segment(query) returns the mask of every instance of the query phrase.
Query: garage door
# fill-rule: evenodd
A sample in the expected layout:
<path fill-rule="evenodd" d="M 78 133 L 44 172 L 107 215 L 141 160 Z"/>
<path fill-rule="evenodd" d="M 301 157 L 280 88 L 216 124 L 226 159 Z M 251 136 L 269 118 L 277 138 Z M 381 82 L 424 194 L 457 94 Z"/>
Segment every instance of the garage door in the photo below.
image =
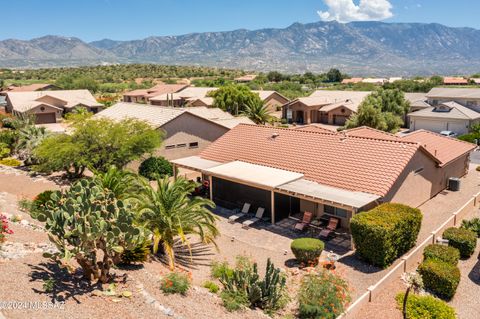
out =
<path fill-rule="evenodd" d="M 448 125 L 448 130 L 452 131 L 459 135 L 462 135 L 468 133 L 467 123 L 457 122 L 449 122 Z"/>
<path fill-rule="evenodd" d="M 334 118 L 333 119 L 334 125 L 344 125 L 346 123 L 347 117 L 345 116 L 338 115 L 334 115 Z"/>
<path fill-rule="evenodd" d="M 36 124 L 43 124 L 50 123 L 54 123 L 56 122 L 55 113 L 42 113 L 40 114 L 35 114 L 35 119 Z"/>
<path fill-rule="evenodd" d="M 440 132 L 446 130 L 446 122 L 440 121 L 427 120 L 423 120 L 419 119 L 420 120 L 415 120 L 414 125 L 414 130 L 418 130 L 423 129 L 428 130 L 434 132 Z"/>

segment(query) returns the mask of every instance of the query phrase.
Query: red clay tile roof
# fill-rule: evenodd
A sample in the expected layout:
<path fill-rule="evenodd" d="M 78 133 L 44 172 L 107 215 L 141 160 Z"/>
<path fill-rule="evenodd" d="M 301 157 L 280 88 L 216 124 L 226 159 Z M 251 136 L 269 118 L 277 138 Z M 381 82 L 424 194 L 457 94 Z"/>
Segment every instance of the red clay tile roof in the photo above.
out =
<path fill-rule="evenodd" d="M 423 148 L 417 143 L 400 140 L 393 140 L 348 136 L 342 133 L 335 134 L 315 132 L 295 129 L 286 129 L 262 126 L 245 125 L 240 124 L 222 136 L 200 153 L 200 158 L 221 162 L 229 162 L 237 160 L 296 172 L 303 173 L 306 179 L 322 184 L 354 191 L 358 191 L 385 196 L 414 155 Z"/>
<path fill-rule="evenodd" d="M 397 140 L 400 138 L 399 137 L 392 134 L 369 127 L 365 126 L 361 126 L 356 128 L 348 129 L 344 131 L 348 136 L 362 137 L 371 138 L 382 139 L 393 140 Z"/>
<path fill-rule="evenodd" d="M 300 126 L 292 129 L 294 129 L 304 131 L 316 132 L 323 133 L 337 134 L 337 132 L 332 130 L 327 129 L 317 125 L 309 124 L 311 125 Z"/>
<path fill-rule="evenodd" d="M 474 144 L 462 141 L 457 139 L 444 136 L 430 131 L 422 130 L 417 130 L 402 137 L 401 139 L 406 141 L 417 142 L 440 161 L 440 166 L 444 166 L 453 160 L 463 155 L 472 151 L 477 147 Z"/>
<path fill-rule="evenodd" d="M 43 89 L 52 86 L 52 84 L 44 83 L 36 83 L 32 84 L 23 86 L 9 86 L 5 92 L 25 92 L 42 90 Z"/>
<path fill-rule="evenodd" d="M 158 84 L 153 87 L 149 89 L 139 89 L 131 91 L 124 93 L 124 96 L 137 96 L 152 97 L 158 95 L 177 92 L 187 87 L 189 85 L 181 84 Z"/>
<path fill-rule="evenodd" d="M 464 78 L 460 77 L 444 77 L 443 79 L 443 83 L 446 84 L 468 84 L 468 80 Z"/>

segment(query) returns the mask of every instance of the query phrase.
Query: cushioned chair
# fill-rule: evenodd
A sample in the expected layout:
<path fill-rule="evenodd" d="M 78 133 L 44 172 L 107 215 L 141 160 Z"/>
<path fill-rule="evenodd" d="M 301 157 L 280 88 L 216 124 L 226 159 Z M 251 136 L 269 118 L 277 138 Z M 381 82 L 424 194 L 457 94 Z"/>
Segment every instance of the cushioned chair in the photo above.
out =
<path fill-rule="evenodd" d="M 336 218 L 330 217 L 329 222 L 326 228 L 321 231 L 320 234 L 321 237 L 328 238 L 332 235 L 338 226 L 339 220 Z"/>
<path fill-rule="evenodd" d="M 228 218 L 230 223 L 233 223 L 239 219 L 247 215 L 249 212 L 251 204 L 249 203 L 244 203 L 242 210 L 239 213 L 229 216 L 229 218 Z"/>
<path fill-rule="evenodd" d="M 263 216 L 265 209 L 261 207 L 260 206 L 257 210 L 255 217 L 254 217 L 243 222 L 242 225 L 243 228 L 248 228 L 253 224 L 261 220 Z"/>
<path fill-rule="evenodd" d="M 313 217 L 313 213 L 305 211 L 303 215 L 302 221 L 296 224 L 295 226 L 295 230 L 303 231 L 311 222 Z"/>

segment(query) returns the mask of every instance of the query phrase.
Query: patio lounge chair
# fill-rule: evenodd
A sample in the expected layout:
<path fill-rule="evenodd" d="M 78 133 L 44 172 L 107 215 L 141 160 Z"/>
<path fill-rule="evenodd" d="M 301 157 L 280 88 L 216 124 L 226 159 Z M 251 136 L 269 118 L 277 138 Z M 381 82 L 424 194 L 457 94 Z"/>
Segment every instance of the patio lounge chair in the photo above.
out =
<path fill-rule="evenodd" d="M 265 209 L 261 207 L 260 206 L 257 210 L 255 217 L 254 217 L 243 222 L 242 225 L 243 228 L 248 228 L 253 224 L 257 222 L 262 219 Z"/>
<path fill-rule="evenodd" d="M 330 217 L 329 222 L 326 228 L 321 231 L 320 234 L 321 237 L 328 238 L 333 234 L 336 229 L 338 225 L 339 221 L 337 218 Z"/>
<path fill-rule="evenodd" d="M 312 221 L 313 213 L 305 211 L 303 215 L 302 221 L 296 224 L 295 226 L 295 230 L 303 231 L 308 224 Z"/>
<path fill-rule="evenodd" d="M 233 223 L 239 219 L 247 215 L 250 209 L 251 204 L 249 203 L 244 203 L 242 210 L 239 213 L 229 216 L 229 218 L 228 218 L 230 223 Z"/>

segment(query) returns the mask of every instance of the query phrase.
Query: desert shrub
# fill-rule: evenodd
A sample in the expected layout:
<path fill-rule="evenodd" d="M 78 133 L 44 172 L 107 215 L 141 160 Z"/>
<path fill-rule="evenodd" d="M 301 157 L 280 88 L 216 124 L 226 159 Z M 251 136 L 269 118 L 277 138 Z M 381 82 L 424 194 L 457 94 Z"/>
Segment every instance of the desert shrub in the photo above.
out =
<path fill-rule="evenodd" d="M 477 234 L 477 237 L 480 237 L 480 218 L 472 218 L 474 219 L 467 220 L 463 220 L 461 226 L 461 228 L 466 229 L 472 231 Z"/>
<path fill-rule="evenodd" d="M 313 266 L 318 264 L 318 260 L 324 248 L 324 244 L 321 240 L 313 238 L 299 238 L 292 241 L 291 245 L 291 249 L 296 258 L 300 263 L 304 265 Z"/>
<path fill-rule="evenodd" d="M 407 318 L 412 319 L 456 319 L 455 310 L 444 301 L 429 295 L 420 295 L 410 294 L 407 301 Z M 397 306 L 399 309 L 403 309 L 404 293 L 400 293 L 396 296 Z"/>
<path fill-rule="evenodd" d="M 130 264 L 141 263 L 146 262 L 149 258 L 151 251 L 150 246 L 151 248 L 151 243 L 148 239 L 146 241 L 142 243 L 131 249 L 125 249 L 122 254 L 121 257 L 121 263 L 124 264 Z"/>
<path fill-rule="evenodd" d="M 210 292 L 216 294 L 219 290 L 220 289 L 219 286 L 215 283 L 211 281 L 206 281 L 203 283 L 203 287 L 208 289 L 209 291 Z"/>
<path fill-rule="evenodd" d="M 431 291 L 440 297 L 449 300 L 453 297 L 455 293 L 460 280 L 460 271 L 457 266 L 442 261 L 431 259 L 427 259 L 422 262 L 418 268 L 418 272 L 422 277 L 425 288 Z"/>
<path fill-rule="evenodd" d="M 347 283 L 343 278 L 330 271 L 324 270 L 317 273 L 310 273 L 304 276 L 302 280 L 298 296 L 299 308 L 299 318 L 310 318 L 314 319 L 319 318 L 335 318 L 341 314 L 350 300 L 351 300 Z"/>
<path fill-rule="evenodd" d="M 14 167 L 22 165 L 20 164 L 22 163 L 18 160 L 13 158 L 3 158 L 5 159 L 1 159 L 0 162 L 1 165 L 10 166 Z"/>
<path fill-rule="evenodd" d="M 459 250 L 453 247 L 435 244 L 432 244 L 425 247 L 423 254 L 425 260 L 428 259 L 433 259 L 441 261 L 448 263 L 452 265 L 457 265 L 458 261 L 460 257 L 460 253 Z"/>
<path fill-rule="evenodd" d="M 421 226 L 422 214 L 419 209 L 396 203 L 384 203 L 367 212 L 355 215 L 351 220 L 351 231 L 357 254 L 362 258 L 373 265 L 381 267 L 387 267 L 397 258 L 414 246 Z"/>
<path fill-rule="evenodd" d="M 11 150 L 7 144 L 5 143 L 0 142 L 0 159 L 2 159 L 10 155 L 11 151 Z"/>
<path fill-rule="evenodd" d="M 14 232 L 9 228 L 9 225 L 8 220 L 6 216 L 2 214 L 0 214 L 0 244 L 6 240 L 6 235 L 11 234 Z"/>
<path fill-rule="evenodd" d="M 171 177 L 173 174 L 173 167 L 169 161 L 162 157 L 149 157 L 140 164 L 139 170 L 139 174 L 144 177 L 150 180 L 154 180 L 162 177 L 166 175 Z"/>
<path fill-rule="evenodd" d="M 461 258 L 467 258 L 471 256 L 475 250 L 477 241 L 477 234 L 467 229 L 459 228 L 452 227 L 445 230 L 442 236 L 445 239 L 449 240 L 449 245 L 458 249 L 460 253 Z"/>
<path fill-rule="evenodd" d="M 247 297 L 248 305 L 252 308 L 258 307 L 266 312 L 270 313 L 285 306 L 286 296 L 286 280 L 285 275 L 281 274 L 280 269 L 274 267 L 273 263 L 268 258 L 264 277 L 262 280 L 258 273 L 257 264 L 252 262 L 247 259 L 242 259 L 240 265 L 237 258 L 237 265 L 230 276 L 226 273 L 219 279 L 225 291 L 230 293 L 229 297 L 233 296 L 239 298 L 244 295 Z"/>
<path fill-rule="evenodd" d="M 0 143 L 2 143 L 6 144 L 8 148 L 13 149 L 14 147 L 15 142 L 17 138 L 16 135 L 17 135 L 16 131 L 12 130 L 0 130 Z"/>
<path fill-rule="evenodd" d="M 178 293 L 185 296 L 190 287 L 190 279 L 187 274 L 183 273 L 175 272 L 171 272 L 162 279 L 160 285 L 161 290 L 166 294 L 176 294 Z"/>
<path fill-rule="evenodd" d="M 46 203 L 51 200 L 51 195 L 52 195 L 54 191 L 50 190 L 46 190 L 46 191 L 39 193 L 34 199 L 31 203 L 30 210 L 38 211 L 42 211 L 46 206 Z"/>
<path fill-rule="evenodd" d="M 16 128 L 15 127 L 15 119 L 11 117 L 6 117 L 1 120 L 2 124 L 2 127 L 12 129 Z"/>
<path fill-rule="evenodd" d="M 233 275 L 233 270 L 230 266 L 226 261 L 221 262 L 217 261 L 213 261 L 211 265 L 211 277 L 215 279 L 219 279 L 225 276 L 229 277 Z"/>
<path fill-rule="evenodd" d="M 223 290 L 220 295 L 223 302 L 224 307 L 229 311 L 231 312 L 240 310 L 245 308 L 248 306 L 249 302 L 247 295 L 244 291 L 229 291 Z"/>

